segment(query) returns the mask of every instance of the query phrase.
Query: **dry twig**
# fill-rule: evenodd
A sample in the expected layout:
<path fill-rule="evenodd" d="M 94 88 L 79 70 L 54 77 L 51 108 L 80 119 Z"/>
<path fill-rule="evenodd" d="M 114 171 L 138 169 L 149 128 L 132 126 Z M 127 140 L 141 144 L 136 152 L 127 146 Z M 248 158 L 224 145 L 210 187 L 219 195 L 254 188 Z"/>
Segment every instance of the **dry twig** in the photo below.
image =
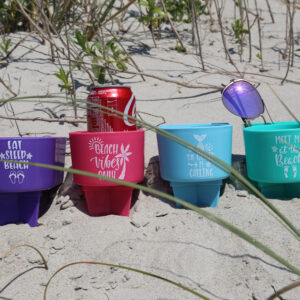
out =
<path fill-rule="evenodd" d="M 257 16 L 257 22 L 258 28 L 259 40 L 260 56 L 261 63 L 261 67 L 260 71 L 264 71 L 263 53 L 262 42 L 262 33 L 261 35 L 262 29 L 261 31 L 260 17 L 259 10 L 258 12 L 257 0 L 255 0 L 255 5 Z"/>
<path fill-rule="evenodd" d="M 226 57 L 227 58 L 228 56 L 229 61 L 234 67 L 238 73 L 239 73 L 241 77 L 242 75 L 238 69 L 236 65 L 233 61 L 227 48 L 224 31 L 223 28 L 221 12 L 221 9 L 220 9 L 218 0 L 214 0 L 215 6 L 217 12 L 218 20 L 221 31 L 221 35 L 224 49 Z"/>
<path fill-rule="evenodd" d="M 273 24 L 275 23 L 274 16 L 273 15 L 269 1 L 270 0 L 266 0 L 267 5 L 271 19 Z"/>
<path fill-rule="evenodd" d="M 249 9 L 247 9 L 249 14 L 253 15 L 253 16 L 257 17 L 257 14 L 251 10 Z M 239 0 L 233 0 L 236 6 L 239 6 Z M 263 19 L 260 15 L 259 17 L 261 21 L 265 19 L 264 18 Z"/>
<path fill-rule="evenodd" d="M 300 286 L 300 280 L 297 281 L 292 283 L 279 290 L 269 297 L 268 296 L 267 300 L 273 300 L 280 296 L 281 295 L 291 290 Z"/>
<path fill-rule="evenodd" d="M 300 126 L 300 121 L 298 119 L 290 109 L 279 96 L 275 90 L 274 90 L 270 84 L 268 84 L 268 86 L 271 90 L 272 92 L 284 107 L 288 112 L 294 119 Z"/>
<path fill-rule="evenodd" d="M 291 6 L 288 5 L 287 8 L 288 15 L 289 21 L 287 24 L 289 23 L 289 31 L 288 29 L 289 34 L 288 34 L 286 42 L 288 48 L 288 44 L 289 46 L 289 51 L 288 58 L 287 69 L 284 77 L 281 82 L 282 85 L 285 81 L 288 75 L 290 68 L 290 66 L 293 66 L 294 48 L 293 26 L 295 13 L 295 6 L 292 6 L 292 12 L 291 10 Z M 296 0 L 294 0 L 294 5 L 296 2 Z M 291 3 L 289 2 L 291 1 L 287 0 L 288 3 Z"/>
<path fill-rule="evenodd" d="M 195 6 L 195 0 L 191 0 L 191 3 L 192 17 L 194 21 L 194 25 L 196 33 L 196 35 L 198 42 L 198 47 L 200 59 L 201 60 L 202 70 L 205 70 L 205 67 L 202 53 L 202 49 L 200 36 L 199 31 L 197 19 L 197 16 Z"/>
<path fill-rule="evenodd" d="M 11 88 L 10 86 L 6 84 L 2 78 L 0 76 L 0 82 L 15 98 L 17 95 Z"/>
<path fill-rule="evenodd" d="M 58 119 L 52 118 L 31 117 L 22 117 L 8 116 L 0 115 L 0 119 L 14 120 L 19 121 L 41 121 L 53 123 L 53 122 L 62 123 L 69 123 L 73 124 L 73 123 L 77 124 L 82 123 L 86 123 L 86 120 L 74 119 L 70 119 L 62 118 Z"/>
<path fill-rule="evenodd" d="M 251 32 L 249 16 L 247 7 L 246 0 L 243 0 L 245 9 L 247 25 L 248 30 L 248 34 L 249 50 L 249 57 L 248 61 L 251 62 L 252 56 L 252 47 L 251 36 Z"/>
<path fill-rule="evenodd" d="M 133 59 L 128 53 L 127 51 L 117 37 L 111 30 L 106 27 L 103 27 L 111 34 L 118 44 L 126 54 L 129 58 L 129 59 L 137 70 L 137 71 L 141 73 L 142 72 L 141 70 Z M 143 75 L 141 75 L 142 80 L 145 81 L 145 79 Z"/>
<path fill-rule="evenodd" d="M 168 20 L 173 31 L 178 41 L 183 49 L 185 49 L 185 48 L 181 39 L 175 27 L 174 26 L 174 25 L 166 8 L 164 0 L 160 0 L 161 3 L 164 11 L 167 16 Z"/>

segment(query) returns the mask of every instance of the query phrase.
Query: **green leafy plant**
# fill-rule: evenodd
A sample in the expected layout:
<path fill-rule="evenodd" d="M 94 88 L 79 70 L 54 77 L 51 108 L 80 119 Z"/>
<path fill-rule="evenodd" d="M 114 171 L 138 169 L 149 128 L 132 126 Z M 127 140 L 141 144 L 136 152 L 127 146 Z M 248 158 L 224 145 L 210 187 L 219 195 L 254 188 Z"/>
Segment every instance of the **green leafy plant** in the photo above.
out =
<path fill-rule="evenodd" d="M 259 52 L 258 54 L 257 52 L 256 57 L 261 60 L 262 58 L 261 54 Z"/>
<path fill-rule="evenodd" d="M 160 31 L 160 25 L 163 20 L 166 20 L 167 16 L 163 10 L 162 7 L 157 4 L 156 0 L 143 0 L 141 1 L 140 2 L 141 6 L 145 7 L 146 11 L 146 14 L 139 18 L 139 21 L 145 24 L 149 29 L 151 33 L 154 44 L 156 45 L 154 37 L 154 30 L 155 28 L 159 29 L 159 33 Z"/>
<path fill-rule="evenodd" d="M 5 55 L 7 55 L 9 52 L 11 45 L 11 39 L 6 37 L 4 34 L 2 37 L 2 40 L 0 44 L 0 48 Z"/>
<path fill-rule="evenodd" d="M 159 25 L 159 23 L 166 15 L 163 10 L 161 6 L 159 6 L 156 2 L 156 0 L 142 0 L 144 1 L 140 1 L 140 4 L 146 8 L 146 15 L 143 16 L 139 18 L 139 21 L 146 24 L 147 26 L 158 27 Z"/>
<path fill-rule="evenodd" d="M 173 20 L 179 22 L 181 22 L 190 23 L 192 18 L 191 9 L 191 0 L 166 0 L 165 2 L 167 11 L 171 14 Z M 206 15 L 205 8 L 205 4 L 203 4 L 201 0 L 195 0 L 194 2 L 196 14 L 197 16 L 202 15 Z"/>
<path fill-rule="evenodd" d="M 178 52 L 183 53 L 187 52 L 186 51 L 186 48 L 181 46 L 182 45 L 176 45 L 174 49 L 175 50 Z"/>
<path fill-rule="evenodd" d="M 68 23 L 69 29 L 74 24 L 80 20 L 80 15 L 77 8 L 82 7 L 82 1 L 41 1 L 19 0 L 0 0 L 0 22 L 5 33 L 16 32 L 14 31 L 23 30 L 30 31 L 32 24 L 19 7 L 21 5 L 34 23 L 42 24 L 44 28 L 48 26 L 47 22 L 51 25 L 49 28 L 53 31 L 61 32 L 62 27 L 66 21 Z M 51 29 L 55 28 L 55 30 Z"/>
<path fill-rule="evenodd" d="M 248 34 L 249 32 L 245 27 L 244 29 L 245 22 L 239 19 L 237 19 L 234 24 L 231 25 L 233 30 L 236 42 L 237 43 L 241 44 L 244 40 L 245 34 Z"/>
<path fill-rule="evenodd" d="M 72 84 L 69 80 L 70 74 L 69 70 L 67 73 L 61 66 L 58 73 L 54 73 L 54 75 L 62 81 L 61 91 L 64 90 L 69 94 L 72 92 Z"/>
<path fill-rule="evenodd" d="M 2 26 L 5 33 L 16 32 L 14 31 L 21 30 L 27 30 L 29 27 L 29 23 L 27 18 L 22 14 L 18 8 L 18 4 L 17 1 L 13 0 L 6 1 L 4 0 L 0 0 L 0 23 Z M 33 1 L 23 0 L 19 2 L 26 8 L 26 10 L 31 12 L 33 8 Z"/>
<path fill-rule="evenodd" d="M 86 57 L 90 58 L 92 62 L 92 71 L 95 78 L 100 84 L 104 83 L 106 79 L 106 67 L 112 64 L 116 66 L 119 70 L 123 71 L 127 70 L 127 63 L 129 59 L 128 55 L 116 45 L 116 41 L 114 38 L 104 43 L 98 42 L 93 42 L 95 43 L 88 42 L 86 34 L 76 29 L 75 35 L 75 39 L 71 39 L 72 42 L 78 46 L 81 50 L 78 56 L 82 59 Z M 80 69 L 80 65 L 75 62 L 74 66 Z"/>

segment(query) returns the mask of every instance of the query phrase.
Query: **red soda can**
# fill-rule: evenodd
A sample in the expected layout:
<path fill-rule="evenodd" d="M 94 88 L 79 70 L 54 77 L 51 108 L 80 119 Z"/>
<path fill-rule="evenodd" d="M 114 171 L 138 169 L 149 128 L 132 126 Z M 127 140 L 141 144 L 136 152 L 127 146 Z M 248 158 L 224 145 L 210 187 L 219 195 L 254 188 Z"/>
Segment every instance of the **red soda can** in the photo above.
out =
<path fill-rule="evenodd" d="M 136 101 L 134 95 L 129 87 L 121 86 L 107 86 L 97 87 L 97 86 L 92 88 L 88 96 L 87 101 L 101 105 L 121 112 L 125 114 L 122 118 L 118 117 L 112 115 L 112 112 L 106 111 L 98 107 L 88 103 L 87 110 L 87 126 L 89 132 L 98 132 L 125 131 L 136 130 L 136 124 L 132 121 L 128 120 L 128 116 L 136 117 Z"/>

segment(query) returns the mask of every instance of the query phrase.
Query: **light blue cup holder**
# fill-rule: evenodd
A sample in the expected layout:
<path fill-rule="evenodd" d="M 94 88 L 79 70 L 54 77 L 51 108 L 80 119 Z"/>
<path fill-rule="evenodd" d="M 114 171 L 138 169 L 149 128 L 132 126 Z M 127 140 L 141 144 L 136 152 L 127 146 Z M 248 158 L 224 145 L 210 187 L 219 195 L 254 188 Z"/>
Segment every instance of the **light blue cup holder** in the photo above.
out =
<path fill-rule="evenodd" d="M 197 182 L 193 183 L 185 182 L 174 182 L 176 181 L 171 182 L 171 186 L 173 190 L 175 196 L 180 199 L 184 200 L 196 206 L 201 207 L 215 207 L 218 205 L 221 185 L 222 185 L 222 180 L 215 180 L 217 181 Z M 180 208 L 182 207 L 181 205 L 176 203 L 176 206 Z"/>
<path fill-rule="evenodd" d="M 175 197 L 179 198 L 195 205 L 202 207 L 214 207 L 218 205 L 220 190 L 222 184 L 222 180 L 228 176 L 228 174 L 197 154 L 181 145 L 161 135 L 157 134 L 157 138 L 159 151 L 161 175 L 163 179 L 170 181 Z M 215 156 L 231 166 L 232 130 L 232 125 L 225 123 L 211 123 L 207 124 L 165 125 L 158 127 L 192 144 L 202 150 Z"/>

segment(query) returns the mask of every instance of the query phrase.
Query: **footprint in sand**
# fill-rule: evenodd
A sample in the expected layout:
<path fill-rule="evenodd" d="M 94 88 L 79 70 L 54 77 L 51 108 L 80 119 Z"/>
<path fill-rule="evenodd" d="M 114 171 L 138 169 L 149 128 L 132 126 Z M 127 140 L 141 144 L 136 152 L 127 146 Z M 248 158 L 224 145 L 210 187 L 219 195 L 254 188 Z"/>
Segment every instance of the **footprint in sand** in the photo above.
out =
<path fill-rule="evenodd" d="M 9 178 L 12 184 L 15 184 L 16 182 L 16 176 L 17 178 L 16 173 L 15 171 L 11 171 L 9 175 Z"/>
<path fill-rule="evenodd" d="M 20 184 L 22 184 L 24 180 L 25 177 L 23 172 L 22 171 L 18 171 L 17 176 L 19 185 Z"/>

